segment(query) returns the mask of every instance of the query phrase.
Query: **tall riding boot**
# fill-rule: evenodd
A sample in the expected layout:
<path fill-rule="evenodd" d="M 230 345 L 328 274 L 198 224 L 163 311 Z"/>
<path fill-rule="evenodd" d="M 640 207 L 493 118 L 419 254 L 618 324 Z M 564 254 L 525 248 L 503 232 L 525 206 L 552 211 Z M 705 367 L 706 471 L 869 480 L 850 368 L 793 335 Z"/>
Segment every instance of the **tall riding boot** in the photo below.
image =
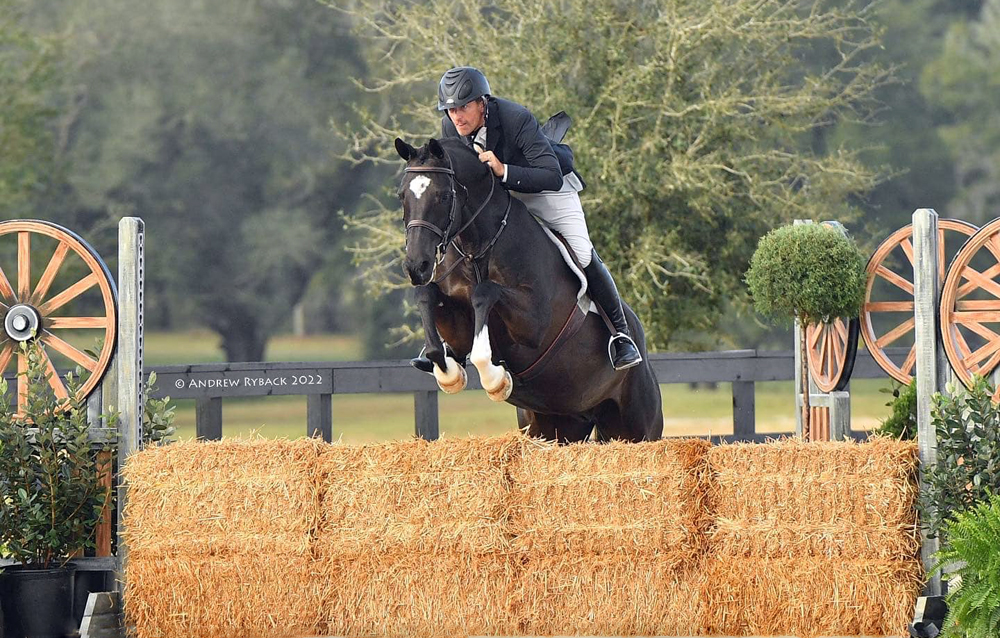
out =
<path fill-rule="evenodd" d="M 591 262 L 584 270 L 588 283 L 588 290 L 592 298 L 601 308 L 608 317 L 616 332 L 609 341 L 609 354 L 614 370 L 622 370 L 642 363 L 642 357 L 630 335 L 621 301 L 612 276 L 596 252 L 592 250 Z"/>

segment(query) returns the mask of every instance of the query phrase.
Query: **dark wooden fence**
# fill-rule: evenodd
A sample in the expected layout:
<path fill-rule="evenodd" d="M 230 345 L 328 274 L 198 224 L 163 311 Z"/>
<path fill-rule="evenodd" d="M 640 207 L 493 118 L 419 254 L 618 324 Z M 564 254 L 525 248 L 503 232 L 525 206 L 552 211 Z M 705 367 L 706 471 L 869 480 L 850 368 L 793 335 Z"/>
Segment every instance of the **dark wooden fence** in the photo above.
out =
<path fill-rule="evenodd" d="M 427 439 L 438 438 L 438 388 L 432 376 L 414 370 L 406 361 L 378 361 L 373 362 L 289 363 L 244 363 L 159 366 L 151 369 L 157 373 L 157 396 L 196 400 L 196 434 L 204 439 L 217 439 L 222 437 L 222 403 L 225 398 L 274 395 L 298 395 L 307 397 L 306 434 L 332 440 L 333 416 L 331 400 L 333 394 L 413 393 L 415 434 Z M 714 438 L 729 441 L 762 441 L 766 436 L 755 431 L 755 382 L 790 380 L 794 379 L 794 354 L 790 351 L 735 350 L 718 352 L 651 354 L 650 358 L 660 384 L 707 382 L 732 383 L 733 435 Z M 866 351 L 859 351 L 852 378 L 886 378 Z M 476 369 L 470 364 L 468 389 L 481 389 Z"/>

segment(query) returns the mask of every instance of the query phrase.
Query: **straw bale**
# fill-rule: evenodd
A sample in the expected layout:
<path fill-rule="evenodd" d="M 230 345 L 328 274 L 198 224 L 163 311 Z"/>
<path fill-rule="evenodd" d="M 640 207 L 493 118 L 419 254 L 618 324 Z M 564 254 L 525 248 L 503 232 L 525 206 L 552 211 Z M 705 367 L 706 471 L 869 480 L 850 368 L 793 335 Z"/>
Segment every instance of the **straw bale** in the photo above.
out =
<path fill-rule="evenodd" d="M 375 636 L 417 638 L 453 637 L 472 635 L 516 635 L 520 633 L 516 610 L 512 603 L 521 571 L 520 561 L 509 555 L 440 554 L 436 555 L 413 555 L 374 556 L 363 559 L 331 559 L 324 563 L 325 580 L 330 586 L 323 608 L 325 614 L 323 635 L 346 636 Z"/>
<path fill-rule="evenodd" d="M 610 443 L 602 445 L 584 444 L 559 447 L 534 445 L 512 460 L 511 475 L 513 486 L 511 521 L 515 550 L 529 557 L 563 554 L 577 555 L 621 552 L 630 555 L 644 554 L 679 563 L 692 559 L 703 550 L 704 532 L 710 521 L 705 505 L 708 478 L 705 457 L 710 444 L 701 440 L 663 440 L 649 443 Z"/>
<path fill-rule="evenodd" d="M 510 489 L 508 473 L 509 459 L 528 441 L 516 432 L 505 436 L 489 438 L 443 439 L 431 442 L 422 440 L 358 446 L 332 445 L 324 448 L 318 459 L 318 476 L 322 487 L 317 552 L 325 557 L 356 558 L 371 554 L 447 553 L 464 552 L 475 554 L 507 550 L 510 534 L 506 521 Z"/>
<path fill-rule="evenodd" d="M 912 443 L 881 439 L 859 444 L 852 442 L 804 443 L 790 439 L 764 445 L 744 444 L 714 446 L 707 456 L 712 473 L 710 506 L 716 523 L 710 533 L 713 554 L 733 556 L 780 557 L 834 556 L 886 560 L 911 558 L 920 548 L 915 505 L 918 492 L 916 447 Z"/>
<path fill-rule="evenodd" d="M 711 557 L 706 568 L 701 610 L 703 625 L 699 633 L 734 636 L 793 635 L 808 638 L 815 636 L 899 636 L 907 634 L 907 624 L 911 619 L 916 598 L 922 590 L 923 570 L 919 560 L 897 561 L 827 559 L 733 559 L 729 557 Z"/>
<path fill-rule="evenodd" d="M 701 611 L 700 590 L 704 588 L 704 575 L 697 560 L 690 568 L 677 569 L 673 560 L 654 557 L 618 554 L 611 556 L 580 556 L 558 555 L 530 560 L 526 567 L 516 602 L 526 620 L 526 633 L 530 635 L 588 635 L 611 636 L 647 635 L 696 635 L 700 627 Z"/>
<path fill-rule="evenodd" d="M 229 558 L 214 556 L 151 557 L 130 555 L 126 575 L 125 613 L 128 623 L 136 628 L 135 638 L 249 638 L 318 635 L 324 605 L 322 579 L 318 577 L 315 563 L 307 556 L 275 554 L 244 554 Z"/>
<path fill-rule="evenodd" d="M 187 441 L 140 451 L 129 458 L 122 473 L 129 486 L 129 498 L 125 511 L 125 539 L 133 555 L 145 557 L 190 555 L 194 557 L 251 552 L 255 553 L 278 552 L 306 555 L 311 551 L 311 537 L 316 527 L 319 492 L 315 478 L 315 466 L 319 443 L 308 438 L 294 441 L 225 439 L 211 442 Z"/>

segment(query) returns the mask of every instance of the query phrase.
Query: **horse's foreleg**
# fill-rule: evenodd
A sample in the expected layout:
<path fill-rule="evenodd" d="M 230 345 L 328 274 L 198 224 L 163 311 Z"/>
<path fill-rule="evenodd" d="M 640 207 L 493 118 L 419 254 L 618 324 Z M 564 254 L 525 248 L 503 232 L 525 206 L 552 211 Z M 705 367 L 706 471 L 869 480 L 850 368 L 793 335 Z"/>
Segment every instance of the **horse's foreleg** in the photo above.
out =
<path fill-rule="evenodd" d="M 490 312 L 501 296 L 502 288 L 493 282 L 486 281 L 477 285 L 472 296 L 472 303 L 475 315 L 475 326 L 474 339 L 470 359 L 479 371 L 481 382 L 489 397 L 495 401 L 505 401 L 510 395 L 513 388 L 513 381 L 509 372 L 502 367 L 494 364 L 492 360 L 492 346 L 490 340 L 488 321 Z"/>
<path fill-rule="evenodd" d="M 436 284 L 429 284 L 417 288 L 415 294 L 415 300 L 418 306 L 425 337 L 425 344 L 424 353 L 435 365 L 433 373 L 441 389 L 447 393 L 457 393 L 466 387 L 467 377 L 464 367 L 447 354 L 435 323 L 435 313 L 441 302 L 443 295 Z"/>

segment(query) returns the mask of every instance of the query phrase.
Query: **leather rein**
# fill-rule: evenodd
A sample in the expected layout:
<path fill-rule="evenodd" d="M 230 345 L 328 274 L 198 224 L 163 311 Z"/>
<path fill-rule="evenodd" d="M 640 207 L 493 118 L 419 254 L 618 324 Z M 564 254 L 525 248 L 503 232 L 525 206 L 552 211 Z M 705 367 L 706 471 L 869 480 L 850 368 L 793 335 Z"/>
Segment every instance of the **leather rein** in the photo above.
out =
<path fill-rule="evenodd" d="M 433 223 L 420 219 L 408 221 L 405 231 L 407 235 L 412 228 L 425 228 L 442 239 L 434 250 L 436 255 L 435 272 L 444 260 L 449 247 L 453 247 L 460 256 L 442 275 L 432 279 L 432 283 L 438 283 L 448 276 L 463 261 L 471 261 L 478 283 L 484 280 L 479 268 L 478 260 L 485 256 L 496 243 L 507 224 L 511 206 L 509 195 L 504 215 L 497 231 L 489 243 L 476 254 L 464 252 L 457 243 L 461 233 L 471 225 L 492 199 L 497 179 L 491 172 L 491 181 L 490 192 L 468 220 L 452 235 L 452 229 L 456 222 L 458 211 L 458 201 L 455 189 L 456 182 L 468 193 L 468 189 L 458 181 L 453 170 L 446 167 L 406 167 L 403 173 L 439 173 L 448 175 L 450 188 L 452 195 L 452 203 L 447 227 L 443 230 Z"/>

